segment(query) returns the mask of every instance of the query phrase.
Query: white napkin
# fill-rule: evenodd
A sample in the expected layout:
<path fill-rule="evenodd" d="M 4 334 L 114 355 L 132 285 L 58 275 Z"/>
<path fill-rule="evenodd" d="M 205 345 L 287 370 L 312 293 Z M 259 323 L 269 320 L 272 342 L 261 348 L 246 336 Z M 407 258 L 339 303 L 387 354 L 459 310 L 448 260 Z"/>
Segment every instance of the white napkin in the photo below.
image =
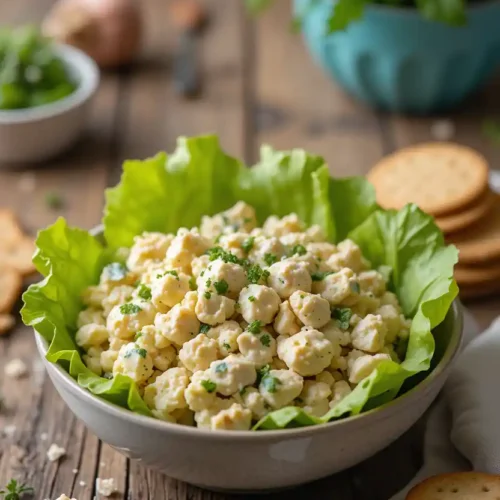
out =
<path fill-rule="evenodd" d="M 483 333 L 478 335 L 479 331 L 478 325 L 468 312 L 464 310 L 464 347 L 441 394 L 430 409 L 424 439 L 424 465 L 412 481 L 390 500 L 404 500 L 409 490 L 416 484 L 433 475 L 456 471 L 473 470 L 500 475 L 500 317 Z"/>

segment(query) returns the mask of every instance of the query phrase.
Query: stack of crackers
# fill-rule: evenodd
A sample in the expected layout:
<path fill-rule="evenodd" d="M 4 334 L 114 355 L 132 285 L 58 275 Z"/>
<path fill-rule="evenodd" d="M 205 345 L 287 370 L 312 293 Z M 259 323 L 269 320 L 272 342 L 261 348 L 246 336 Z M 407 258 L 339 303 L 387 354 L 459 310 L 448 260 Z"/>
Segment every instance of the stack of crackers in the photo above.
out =
<path fill-rule="evenodd" d="M 442 230 L 448 243 L 456 245 L 460 253 L 455 275 L 460 288 L 462 298 L 473 298 L 500 291 L 500 196 L 491 190 L 488 183 L 489 173 L 488 163 L 483 156 L 471 148 L 451 143 L 427 143 L 403 149 L 382 159 L 368 174 L 368 178 L 375 187 L 378 202 L 382 207 L 399 209 L 408 203 L 415 203 L 424 211 L 434 216 L 436 223 Z"/>
<path fill-rule="evenodd" d="M 32 258 L 34 251 L 34 244 L 33 240 L 24 234 L 13 212 L 6 209 L 0 209 L 0 335 L 10 330 L 15 325 L 15 318 L 12 313 L 15 305 L 22 291 L 24 279 L 36 272 L 32 262 Z"/>

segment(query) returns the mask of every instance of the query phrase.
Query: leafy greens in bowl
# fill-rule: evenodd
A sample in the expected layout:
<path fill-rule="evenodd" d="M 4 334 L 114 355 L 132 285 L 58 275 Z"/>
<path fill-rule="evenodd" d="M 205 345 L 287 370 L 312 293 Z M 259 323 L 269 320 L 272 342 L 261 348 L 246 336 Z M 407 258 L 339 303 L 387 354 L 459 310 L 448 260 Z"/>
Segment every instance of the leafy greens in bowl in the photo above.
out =
<path fill-rule="evenodd" d="M 147 160 L 125 162 L 121 183 L 107 192 L 104 220 L 104 241 L 81 229 L 69 227 L 63 218 L 39 233 L 34 261 L 44 280 L 31 286 L 24 295 L 23 321 L 34 328 L 50 345 L 47 354 L 47 361 L 61 364 L 82 387 L 110 402 L 144 415 L 152 415 L 135 382 L 125 375 L 117 374 L 111 379 L 98 376 L 85 365 L 75 339 L 77 317 L 82 308 L 81 293 L 87 287 L 96 283 L 104 266 L 119 259 L 121 247 L 131 247 L 135 235 L 145 231 L 176 232 L 178 228 L 198 225 L 203 215 L 212 215 L 227 209 L 240 200 L 254 206 L 259 224 L 270 215 L 284 216 L 293 212 L 308 225 L 318 224 L 332 243 L 348 238 L 357 243 L 374 268 L 383 267 L 390 276 L 390 289 L 397 295 L 405 316 L 413 319 L 406 354 L 401 364 L 388 360 L 383 362 L 345 398 L 321 418 L 311 416 L 299 407 L 291 406 L 269 413 L 255 426 L 259 429 L 273 429 L 317 424 L 383 405 L 396 397 L 403 387 L 408 388 L 414 376 L 429 369 L 435 348 L 432 330 L 444 320 L 458 291 L 453 275 L 453 267 L 457 260 L 457 250 L 451 246 L 445 246 L 442 234 L 430 217 L 411 204 L 400 211 L 386 211 L 377 206 L 373 189 L 363 177 L 336 179 L 331 177 L 323 159 L 298 149 L 282 152 L 262 147 L 260 161 L 251 169 L 222 152 L 216 137 L 179 138 L 177 150 L 171 155 L 163 153 Z"/>

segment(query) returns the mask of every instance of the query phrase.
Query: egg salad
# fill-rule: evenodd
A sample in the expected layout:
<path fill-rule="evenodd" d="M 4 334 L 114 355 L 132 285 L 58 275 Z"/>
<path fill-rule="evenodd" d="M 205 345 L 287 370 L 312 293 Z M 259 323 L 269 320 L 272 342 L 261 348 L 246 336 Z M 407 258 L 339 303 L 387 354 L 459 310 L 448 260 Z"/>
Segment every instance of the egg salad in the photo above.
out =
<path fill-rule="evenodd" d="M 239 201 L 231 209 L 216 215 L 203 217 L 199 228 L 181 228 L 174 234 L 147 232 L 136 236 L 131 249 L 120 249 L 118 260 L 104 267 L 98 284 L 86 288 L 81 296 L 86 308 L 78 314 L 76 341 L 84 352 L 83 361 L 95 374 L 109 378 L 122 374 L 134 380 L 145 402 L 155 417 L 169 422 L 215 430 L 248 430 L 266 414 L 288 406 L 302 407 L 310 415 L 321 417 L 333 408 L 385 360 L 399 361 L 404 357 L 411 321 L 404 316 L 396 295 L 387 290 L 388 269 L 373 269 L 356 244 L 348 239 L 335 245 L 327 241 L 319 226 L 306 227 L 294 213 L 283 217 L 271 216 L 258 228 L 254 208 Z"/>

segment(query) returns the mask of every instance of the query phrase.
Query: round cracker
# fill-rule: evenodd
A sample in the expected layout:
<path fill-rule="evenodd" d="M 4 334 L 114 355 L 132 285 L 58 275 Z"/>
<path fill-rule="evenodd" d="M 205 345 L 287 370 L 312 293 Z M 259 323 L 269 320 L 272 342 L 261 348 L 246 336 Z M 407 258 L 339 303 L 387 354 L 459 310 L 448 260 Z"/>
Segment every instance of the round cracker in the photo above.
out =
<path fill-rule="evenodd" d="M 378 202 L 382 207 L 399 209 L 411 202 L 416 204 L 423 210 L 432 215 L 441 215 L 458 210 L 472 202 L 488 188 L 488 165 L 484 157 L 473 149 L 452 143 L 423 143 L 422 144 L 402 149 L 382 159 L 368 174 L 368 179 L 375 187 Z"/>
<path fill-rule="evenodd" d="M 15 318 L 12 316 L 8 314 L 0 314 L 0 335 L 6 334 L 9 331 L 14 327 L 15 323 Z"/>
<path fill-rule="evenodd" d="M 477 222 L 489 212 L 495 201 L 495 195 L 490 190 L 486 190 L 484 196 L 467 208 L 460 212 L 439 217 L 434 220 L 438 226 L 444 233 L 448 234 L 462 230 Z"/>
<path fill-rule="evenodd" d="M 15 215 L 11 210 L 7 209 L 0 209 L 0 247 L 5 246 L 9 246 L 19 241 L 24 237 L 23 232 L 19 224 Z"/>
<path fill-rule="evenodd" d="M 12 309 L 19 296 L 22 289 L 22 278 L 20 274 L 13 269 L 5 268 L 0 270 L 0 313 L 9 313 Z"/>
<path fill-rule="evenodd" d="M 496 475 L 477 472 L 461 472 L 438 475 L 430 478 L 415 486 L 407 495 L 406 500 L 497 500 L 500 496 L 500 476 Z"/>
<path fill-rule="evenodd" d="M 16 242 L 10 246 L 4 248 L 0 247 L 0 258 L 6 267 L 10 267 L 16 270 L 24 277 L 26 277 L 32 274 L 36 271 L 35 267 L 32 261 L 33 255 L 35 251 L 35 245 L 33 240 L 29 238 L 24 238 L 17 242 Z"/>
<path fill-rule="evenodd" d="M 459 232 L 450 235 L 447 239 L 448 242 L 453 244 L 458 247 L 460 263 L 467 265 L 487 262 L 500 258 L 500 196 L 495 195 L 495 201 L 489 212 L 474 225 Z"/>

